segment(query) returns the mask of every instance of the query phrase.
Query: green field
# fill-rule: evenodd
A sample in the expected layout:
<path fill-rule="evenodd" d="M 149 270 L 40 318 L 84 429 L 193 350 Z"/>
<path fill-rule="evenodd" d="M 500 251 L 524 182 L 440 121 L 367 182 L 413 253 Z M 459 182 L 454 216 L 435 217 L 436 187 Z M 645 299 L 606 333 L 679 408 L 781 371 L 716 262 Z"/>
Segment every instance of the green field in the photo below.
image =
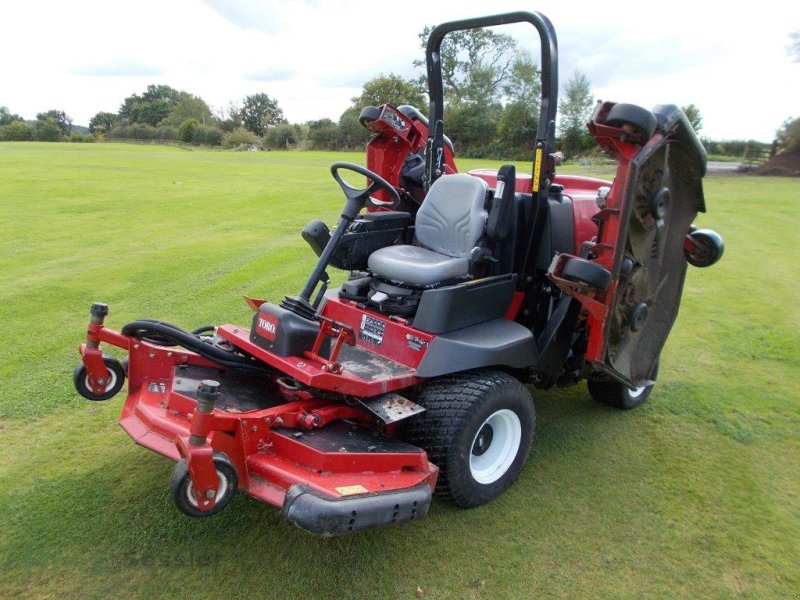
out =
<path fill-rule="evenodd" d="M 797 299 L 800 180 L 784 178 L 708 177 L 705 186 L 708 211 L 697 223 L 717 228 L 728 244 L 723 261 L 709 270 L 690 269 L 679 318 L 663 354 L 658 383 L 647 405 L 623 414 L 591 401 L 584 385 L 552 392 L 537 392 L 538 439 L 527 467 L 511 490 L 489 505 L 466 511 L 436 501 L 427 520 L 334 539 L 315 538 L 285 523 L 277 510 L 240 493 L 225 512 L 208 520 L 191 520 L 176 510 L 167 493 L 173 463 L 135 445 L 116 424 L 123 397 L 96 404 L 80 399 L 70 383 L 92 300 L 109 302 L 108 325 L 117 328 L 138 317 L 162 318 L 188 329 L 208 323 L 249 322 L 242 294 L 276 299 L 298 291 L 314 259 L 298 232 L 313 216 L 334 222 L 344 201 L 327 168 L 335 159 L 362 161 L 363 154 L 209 152 L 138 146 L 2 143 L 0 153 L 0 598 L 416 598 L 418 587 L 426 599 L 575 597 L 800 598 L 800 353 Z M 461 169 L 498 163 L 464 160 Z"/>

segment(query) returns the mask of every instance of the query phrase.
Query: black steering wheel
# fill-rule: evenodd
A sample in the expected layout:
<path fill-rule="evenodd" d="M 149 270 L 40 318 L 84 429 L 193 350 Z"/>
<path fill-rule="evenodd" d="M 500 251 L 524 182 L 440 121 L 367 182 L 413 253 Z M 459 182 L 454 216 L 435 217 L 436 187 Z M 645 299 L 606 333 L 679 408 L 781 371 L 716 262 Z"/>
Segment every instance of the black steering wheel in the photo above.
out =
<path fill-rule="evenodd" d="M 375 173 L 356 164 L 344 162 L 336 162 L 331 165 L 331 174 L 340 186 L 348 201 L 345 211 L 350 218 L 355 218 L 362 206 L 392 209 L 396 207 L 402 202 L 399 193 L 390 183 Z M 349 170 L 364 176 L 372 181 L 366 188 L 358 189 L 353 187 L 343 180 L 338 170 Z M 373 198 L 371 194 L 380 189 L 386 191 L 392 199 L 388 203 Z"/>

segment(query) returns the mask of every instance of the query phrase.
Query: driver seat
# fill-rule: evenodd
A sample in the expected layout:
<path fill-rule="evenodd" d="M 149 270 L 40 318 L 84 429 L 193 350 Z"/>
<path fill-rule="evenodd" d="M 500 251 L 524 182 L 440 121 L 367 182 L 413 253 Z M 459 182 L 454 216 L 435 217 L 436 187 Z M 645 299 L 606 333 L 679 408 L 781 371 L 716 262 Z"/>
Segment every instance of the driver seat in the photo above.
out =
<path fill-rule="evenodd" d="M 467 277 L 470 269 L 470 255 L 484 231 L 487 220 L 487 213 L 484 206 L 488 187 L 484 180 L 465 174 L 454 174 L 441 177 L 434 182 L 416 215 L 415 226 L 416 245 L 395 245 L 378 249 L 369 256 L 368 265 L 371 272 L 380 278 L 418 288 L 429 287 L 443 282 Z"/>

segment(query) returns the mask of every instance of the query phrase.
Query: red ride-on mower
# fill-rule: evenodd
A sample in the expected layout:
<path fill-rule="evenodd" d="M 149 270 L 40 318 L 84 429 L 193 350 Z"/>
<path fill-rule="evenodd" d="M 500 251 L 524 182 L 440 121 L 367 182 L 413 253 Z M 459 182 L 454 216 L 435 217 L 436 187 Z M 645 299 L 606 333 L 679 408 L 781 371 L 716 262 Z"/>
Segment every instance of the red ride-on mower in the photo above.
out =
<path fill-rule="evenodd" d="M 591 396 L 608 405 L 626 410 L 645 402 L 655 382 L 660 352 L 677 314 L 687 263 L 707 267 L 723 254 L 721 237 L 691 225 L 698 211 L 705 210 L 702 186 L 706 155 L 681 109 L 668 105 L 649 111 L 632 105 L 601 103 L 589 123 L 590 132 L 619 164 L 614 182 L 555 174 L 554 141 L 557 89 L 556 37 L 549 20 L 537 13 L 514 13 L 443 24 L 432 31 L 426 51 L 431 106 L 428 120 L 412 107 L 366 107 L 361 122 L 376 134 L 368 146 L 368 169 L 339 162 L 330 167 L 347 200 L 335 230 L 313 220 L 302 233 L 320 258 L 301 292 L 278 303 L 247 299 L 255 314 L 250 326 L 224 325 L 187 332 L 165 322 L 143 319 L 125 325 L 119 333 L 105 327 L 106 305 L 95 303 L 74 384 L 90 400 L 110 399 L 129 380 L 120 424 L 136 442 L 176 461 L 171 493 L 179 509 L 193 517 L 209 516 L 224 508 L 238 489 L 280 508 L 289 521 L 310 532 L 329 535 L 425 517 L 434 492 L 465 508 L 491 501 L 511 485 L 525 464 L 534 438 L 534 408 L 528 385 L 541 389 L 587 380 Z M 540 33 L 542 96 L 532 175 L 517 174 L 513 166 L 458 174 L 444 129 L 440 44 L 451 31 L 528 21 Z M 327 290 L 329 268 L 349 270 L 351 276 L 338 290 Z M 130 353 L 125 366 L 101 352 L 100 343 L 115 345 Z M 354 188 L 341 177 L 346 170 L 368 178 L 366 188 Z"/>

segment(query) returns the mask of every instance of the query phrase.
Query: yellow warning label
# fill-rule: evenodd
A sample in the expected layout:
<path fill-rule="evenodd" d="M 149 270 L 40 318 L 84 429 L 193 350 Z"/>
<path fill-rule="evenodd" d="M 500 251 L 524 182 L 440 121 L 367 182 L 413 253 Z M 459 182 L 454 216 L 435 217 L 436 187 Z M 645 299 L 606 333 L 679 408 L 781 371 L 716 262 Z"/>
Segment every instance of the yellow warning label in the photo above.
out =
<path fill-rule="evenodd" d="M 335 488 L 338 493 L 343 496 L 353 495 L 356 494 L 366 493 L 369 491 L 361 485 L 352 485 L 350 486 L 344 486 Z"/>
<path fill-rule="evenodd" d="M 539 192 L 539 183 L 541 171 L 541 167 L 543 152 L 542 148 L 537 148 L 535 154 L 534 168 L 532 186 L 532 192 Z"/>

